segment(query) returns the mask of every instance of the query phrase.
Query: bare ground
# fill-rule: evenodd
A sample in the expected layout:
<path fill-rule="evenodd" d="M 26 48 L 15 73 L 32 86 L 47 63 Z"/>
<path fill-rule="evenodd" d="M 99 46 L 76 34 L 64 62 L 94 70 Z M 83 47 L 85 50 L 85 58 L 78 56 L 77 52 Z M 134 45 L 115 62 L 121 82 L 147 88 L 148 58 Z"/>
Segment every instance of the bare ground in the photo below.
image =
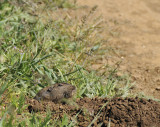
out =
<path fill-rule="evenodd" d="M 98 4 L 98 9 L 97 13 L 102 15 L 108 25 L 112 32 L 109 34 L 111 35 L 110 40 L 106 43 L 111 43 L 115 49 L 117 55 L 108 57 L 107 55 L 97 64 L 93 65 L 93 68 L 98 69 L 99 67 L 107 62 L 111 64 L 115 63 L 118 61 L 122 61 L 120 66 L 120 70 L 124 73 L 128 72 L 126 73 L 131 74 L 132 80 L 136 82 L 133 92 L 138 94 L 139 93 L 143 93 L 147 96 L 152 96 L 160 100 L 160 35 L 160 0 L 125 0 L 121 1 L 115 0 L 78 0 L 78 4 L 83 5 L 87 5 L 88 7 L 92 7 Z M 103 35 L 105 39 L 108 35 L 108 28 Z"/>

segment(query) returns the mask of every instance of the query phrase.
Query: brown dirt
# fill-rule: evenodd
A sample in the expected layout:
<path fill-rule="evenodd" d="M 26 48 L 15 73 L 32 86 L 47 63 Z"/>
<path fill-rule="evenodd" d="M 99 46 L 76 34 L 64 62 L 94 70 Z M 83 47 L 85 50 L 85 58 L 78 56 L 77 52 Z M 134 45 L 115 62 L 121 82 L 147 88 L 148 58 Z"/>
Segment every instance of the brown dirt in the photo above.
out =
<path fill-rule="evenodd" d="M 160 1 L 158 0 L 125 0 L 121 1 L 113 0 L 78 0 L 78 4 L 82 5 L 86 5 L 89 7 L 93 7 L 94 5 L 98 5 L 97 13 L 102 14 L 108 26 L 104 33 L 104 39 L 110 32 L 110 37 L 107 43 L 112 44 L 115 49 L 117 56 L 108 56 L 108 53 L 106 53 L 106 57 L 103 57 L 102 60 L 92 66 L 95 69 L 99 69 L 100 66 L 103 66 L 107 62 L 112 65 L 118 61 L 122 61 L 120 69 L 123 73 L 128 72 L 136 83 L 135 87 L 133 91 L 135 93 L 143 93 L 148 96 L 152 96 L 160 100 L 160 49 L 159 51 L 160 43 Z"/>
<path fill-rule="evenodd" d="M 28 100 L 28 102 L 30 106 L 28 108 L 30 112 L 33 111 L 38 111 L 43 112 L 49 109 L 52 111 L 53 118 L 61 118 L 65 112 L 66 113 L 70 116 L 70 119 L 74 121 L 76 120 L 78 123 L 77 127 L 78 126 L 86 127 L 87 126 L 92 122 L 94 118 L 96 118 L 92 125 L 93 126 L 107 126 L 110 120 L 111 127 L 125 127 L 129 126 L 136 127 L 149 127 L 153 126 L 157 127 L 160 126 L 160 103 L 157 102 L 149 99 L 150 100 L 135 98 L 124 98 L 126 99 L 120 98 L 115 98 L 111 100 L 104 98 L 105 99 L 99 98 L 90 99 L 88 98 L 83 98 L 81 99 L 77 99 L 76 103 L 77 103 L 78 107 L 76 106 L 64 104 L 56 104 L 52 102 L 47 102 L 39 103 L 38 101 L 34 100 Z M 73 117 L 78 113 L 79 113 L 76 119 Z"/>

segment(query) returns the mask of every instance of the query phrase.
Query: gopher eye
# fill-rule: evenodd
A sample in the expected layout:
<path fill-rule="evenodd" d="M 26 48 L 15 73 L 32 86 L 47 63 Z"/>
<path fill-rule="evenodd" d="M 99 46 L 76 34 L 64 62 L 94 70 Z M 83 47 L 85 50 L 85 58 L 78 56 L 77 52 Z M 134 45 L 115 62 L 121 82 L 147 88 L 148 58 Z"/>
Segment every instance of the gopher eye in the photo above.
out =
<path fill-rule="evenodd" d="M 62 84 L 58 84 L 58 86 L 64 86 Z"/>
<path fill-rule="evenodd" d="M 50 88 L 47 89 L 47 92 L 51 92 L 52 90 L 51 86 Z"/>

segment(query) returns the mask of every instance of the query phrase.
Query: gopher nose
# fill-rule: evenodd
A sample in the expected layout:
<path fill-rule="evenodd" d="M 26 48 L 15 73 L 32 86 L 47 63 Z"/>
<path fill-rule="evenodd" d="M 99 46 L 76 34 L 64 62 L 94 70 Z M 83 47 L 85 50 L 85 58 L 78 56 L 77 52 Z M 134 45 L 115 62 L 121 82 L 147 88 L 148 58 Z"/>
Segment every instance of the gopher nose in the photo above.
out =
<path fill-rule="evenodd" d="M 42 100 L 41 99 L 41 97 L 35 96 L 34 99 L 38 101 Z"/>
<path fill-rule="evenodd" d="M 74 95 L 76 92 L 76 87 L 72 92 L 71 94 Z"/>

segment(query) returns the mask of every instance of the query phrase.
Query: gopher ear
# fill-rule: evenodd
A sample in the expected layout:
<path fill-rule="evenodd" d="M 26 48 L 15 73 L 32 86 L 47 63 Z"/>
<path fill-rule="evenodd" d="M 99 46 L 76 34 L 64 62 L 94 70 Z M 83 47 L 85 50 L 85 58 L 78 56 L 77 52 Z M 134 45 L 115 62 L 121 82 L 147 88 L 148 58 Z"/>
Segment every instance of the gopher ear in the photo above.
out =
<path fill-rule="evenodd" d="M 69 98 L 70 96 L 71 95 L 67 92 L 65 92 L 64 93 L 63 92 L 64 98 Z"/>

